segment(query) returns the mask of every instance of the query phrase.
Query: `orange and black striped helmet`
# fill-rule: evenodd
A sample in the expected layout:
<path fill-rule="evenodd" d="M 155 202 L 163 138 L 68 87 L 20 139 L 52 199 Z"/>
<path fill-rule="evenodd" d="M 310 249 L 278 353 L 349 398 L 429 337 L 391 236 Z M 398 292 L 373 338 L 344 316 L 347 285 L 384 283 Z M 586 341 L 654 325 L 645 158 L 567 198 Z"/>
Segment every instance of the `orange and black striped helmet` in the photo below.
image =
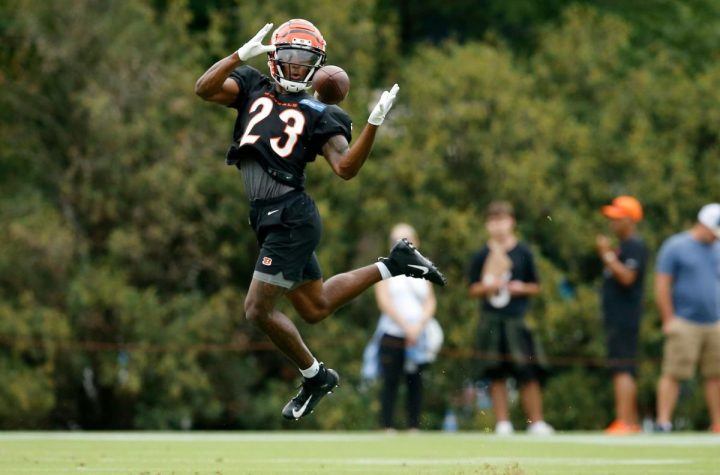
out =
<path fill-rule="evenodd" d="M 289 92 L 300 92 L 309 88 L 316 70 L 323 66 L 326 59 L 326 43 L 321 32 L 311 22 L 301 19 L 292 19 L 279 26 L 272 35 L 270 43 L 276 47 L 274 52 L 268 53 L 268 64 L 272 76 L 279 85 Z M 289 78 L 283 70 L 283 64 L 303 66 L 307 68 L 307 73 L 303 72 L 303 77 Z"/>

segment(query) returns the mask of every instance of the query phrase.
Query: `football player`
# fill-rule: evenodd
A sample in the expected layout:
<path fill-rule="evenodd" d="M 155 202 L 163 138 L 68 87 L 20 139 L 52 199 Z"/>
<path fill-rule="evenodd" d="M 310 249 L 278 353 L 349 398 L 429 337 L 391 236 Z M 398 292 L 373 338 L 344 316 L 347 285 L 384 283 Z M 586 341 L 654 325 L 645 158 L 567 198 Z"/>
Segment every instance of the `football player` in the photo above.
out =
<path fill-rule="evenodd" d="M 339 374 L 318 361 L 307 347 L 293 322 L 276 308 L 279 299 L 286 296 L 303 320 L 310 323 L 318 322 L 380 280 L 403 274 L 426 279 L 443 286 L 446 281 L 442 273 L 407 240 L 398 241 L 387 257 L 380 258 L 376 263 L 323 280 L 315 251 L 321 232 L 320 216 L 313 199 L 304 191 L 305 167 L 319 155 L 323 156 L 336 175 L 347 180 L 355 176 L 369 156 L 377 131 L 392 106 L 399 88 L 397 84 L 383 94 L 371 112 L 365 127 L 351 148 L 351 120 L 340 107 L 321 103 L 308 93 L 313 75 L 326 61 L 326 43 L 320 31 L 307 20 L 293 19 L 283 24 L 273 32 L 269 46 L 261 43 L 273 24 L 267 24 L 251 39 L 235 52 L 212 66 L 196 81 L 195 92 L 205 100 L 234 108 L 238 111 L 231 144 L 225 162 L 240 169 L 250 204 L 250 222 L 261 248 L 244 305 L 246 318 L 262 330 L 299 369 L 304 379 L 298 394 L 287 403 L 282 412 L 285 418 L 298 419 L 310 413 L 322 398 L 339 384 Z M 243 63 L 262 53 L 267 53 L 270 77 Z"/>

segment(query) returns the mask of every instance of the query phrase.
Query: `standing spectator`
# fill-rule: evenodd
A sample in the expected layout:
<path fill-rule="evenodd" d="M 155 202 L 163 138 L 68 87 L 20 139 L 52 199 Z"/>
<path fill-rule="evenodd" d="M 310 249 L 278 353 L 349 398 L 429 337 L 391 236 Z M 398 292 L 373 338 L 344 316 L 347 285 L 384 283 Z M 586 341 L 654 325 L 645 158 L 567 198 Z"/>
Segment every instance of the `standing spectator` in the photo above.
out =
<path fill-rule="evenodd" d="M 630 196 L 619 196 L 614 199 L 611 204 L 602 208 L 603 215 L 609 219 L 610 228 L 619 241 L 618 249 L 611 249 L 611 241 L 607 236 L 598 235 L 596 239 L 597 252 L 605 264 L 601 297 L 603 319 L 606 337 L 608 362 L 612 374 L 616 420 L 605 430 L 609 434 L 624 434 L 640 432 L 637 408 L 637 390 L 636 381 L 639 331 L 642 312 L 643 286 L 647 256 L 647 250 L 644 243 L 637 235 L 637 225 L 643 218 L 642 206 L 638 200 Z"/>
<path fill-rule="evenodd" d="M 657 430 L 661 432 L 672 431 L 672 415 L 679 395 L 679 381 L 690 379 L 693 375 L 698 361 L 704 378 L 705 396 L 711 421 L 710 430 L 720 434 L 720 241 L 720 203 L 705 205 L 699 212 L 697 221 L 688 231 L 672 236 L 663 243 L 658 256 L 655 288 L 657 305 L 662 319 L 662 328 L 666 337 L 661 375 L 657 390 Z"/>
<path fill-rule="evenodd" d="M 422 374 L 435 355 L 427 356 L 420 346 L 424 347 L 428 337 L 426 333 L 430 328 L 437 329 L 430 324 L 436 311 L 436 300 L 432 284 L 425 280 L 398 276 L 391 279 L 378 282 L 375 287 L 375 294 L 381 314 L 378 332 L 382 335 L 380 339 L 379 357 L 383 383 L 381 394 L 381 423 L 387 432 L 395 430 L 394 419 L 394 407 L 401 379 L 404 375 L 406 386 L 407 427 L 411 430 L 419 430 L 423 387 Z M 409 224 L 399 223 L 392 229 L 390 239 L 391 245 L 399 240 L 406 239 L 415 245 L 419 245 L 416 231 Z"/>
<path fill-rule="evenodd" d="M 514 431 L 509 415 L 506 379 L 513 376 L 520 385 L 521 402 L 530 422 L 527 431 L 532 434 L 543 435 L 554 433 L 554 429 L 543 420 L 542 399 L 540 381 L 545 369 L 542 351 L 525 322 L 525 316 L 529 310 L 530 298 L 539 293 L 539 283 L 532 253 L 528 245 L 519 241 L 514 232 L 515 220 L 513 207 L 509 202 L 497 201 L 490 204 L 487 211 L 486 228 L 489 235 L 488 242 L 473 256 L 469 276 L 469 296 L 481 299 L 481 317 L 478 329 L 477 349 L 481 356 L 479 363 L 480 376 L 491 380 L 491 397 L 496 418 L 496 433 L 506 435 Z"/>

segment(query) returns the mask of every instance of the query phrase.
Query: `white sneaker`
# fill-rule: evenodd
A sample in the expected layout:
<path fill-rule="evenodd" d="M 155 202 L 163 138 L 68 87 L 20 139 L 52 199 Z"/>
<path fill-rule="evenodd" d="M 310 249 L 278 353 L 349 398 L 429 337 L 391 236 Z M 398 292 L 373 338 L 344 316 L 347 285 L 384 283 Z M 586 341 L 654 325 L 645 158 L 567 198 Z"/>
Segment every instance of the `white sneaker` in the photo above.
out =
<path fill-rule="evenodd" d="M 495 433 L 499 435 L 509 435 L 513 434 L 514 430 L 512 423 L 509 421 L 497 421 L 495 428 Z"/>
<path fill-rule="evenodd" d="M 528 434 L 543 436 L 547 435 L 551 435 L 555 433 L 555 429 L 544 421 L 540 420 L 532 423 L 528 426 L 527 430 Z"/>

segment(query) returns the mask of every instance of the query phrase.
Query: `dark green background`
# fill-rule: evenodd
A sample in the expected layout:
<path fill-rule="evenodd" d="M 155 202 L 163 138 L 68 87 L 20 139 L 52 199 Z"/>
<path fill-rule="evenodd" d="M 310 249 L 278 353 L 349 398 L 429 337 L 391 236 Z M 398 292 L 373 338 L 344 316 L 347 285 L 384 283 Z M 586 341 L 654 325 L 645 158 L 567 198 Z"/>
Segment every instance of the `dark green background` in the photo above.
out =
<path fill-rule="evenodd" d="M 465 296 L 468 256 L 484 241 L 483 209 L 492 198 L 510 199 L 517 207 L 520 233 L 538 254 L 543 289 L 529 317 L 556 366 L 545 392 L 546 419 L 560 429 L 600 429 L 612 419 L 611 385 L 602 367 L 604 348 L 599 320 L 597 291 L 601 267 L 593 247 L 595 234 L 607 230 L 598 208 L 618 193 L 634 194 L 643 202 L 647 217 L 640 230 L 654 252 L 667 236 L 690 226 L 701 204 L 720 199 L 720 4 L 712 0 L 562 1 L 415 1 L 198 1 L 5 0 L 0 7 L 0 428 L 170 429 L 376 428 L 377 387 L 359 387 L 360 356 L 379 316 L 370 291 L 318 326 L 298 325 L 319 358 L 340 369 L 345 384 L 317 416 L 289 425 L 278 414 L 298 380 L 296 371 L 243 318 L 243 300 L 257 252 L 254 237 L 246 222 L 247 205 L 238 173 L 222 163 L 234 119 L 232 111 L 201 102 L 193 93 L 195 79 L 216 60 L 233 52 L 264 24 L 301 16 L 314 22 L 327 38 L 329 62 L 345 68 L 353 83 L 344 107 L 354 119 L 357 135 L 380 92 L 398 81 L 401 91 L 370 159 L 356 179 L 344 183 L 320 160 L 308 168 L 308 187 L 320 206 L 325 228 L 318 254 L 326 276 L 371 262 L 387 251 L 387 233 L 394 222 L 407 221 L 419 228 L 423 250 L 446 272 L 451 285 L 438 291 L 438 317 L 446 332 L 445 352 L 430 373 L 423 427 L 437 429 L 448 406 L 460 408 L 462 428 L 481 429 L 492 425 L 491 414 L 463 405 L 462 389 L 473 376 L 472 344 L 478 304 Z M 662 338 L 653 302 L 650 272 L 643 329 L 640 386 L 641 413 L 652 416 Z M 707 419 L 700 388 L 695 381 L 684 386 L 676 420 L 678 426 L 705 430 Z M 264 70 L 263 58 L 251 62 Z"/>

